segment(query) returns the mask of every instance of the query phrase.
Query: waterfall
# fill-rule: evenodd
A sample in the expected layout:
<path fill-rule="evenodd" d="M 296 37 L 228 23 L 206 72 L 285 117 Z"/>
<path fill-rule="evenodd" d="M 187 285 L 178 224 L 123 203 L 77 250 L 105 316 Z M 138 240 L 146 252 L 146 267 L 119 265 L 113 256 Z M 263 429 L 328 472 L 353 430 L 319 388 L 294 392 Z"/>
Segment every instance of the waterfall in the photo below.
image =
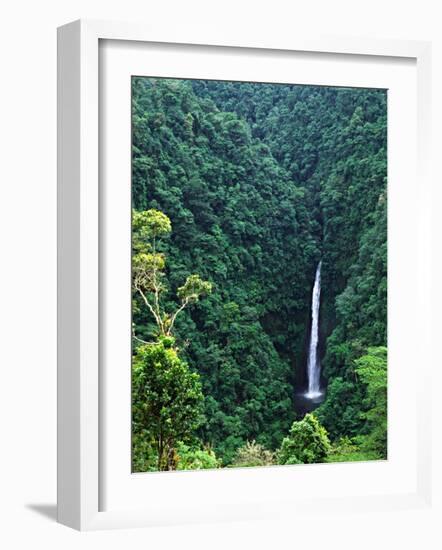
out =
<path fill-rule="evenodd" d="M 319 314 L 320 304 L 321 282 L 321 260 L 316 269 L 315 279 L 312 294 L 312 304 L 311 308 L 312 314 L 312 318 L 310 340 L 307 366 L 308 388 L 306 395 L 306 397 L 314 399 L 322 395 L 320 387 L 320 362 L 318 354 L 319 328 Z"/>

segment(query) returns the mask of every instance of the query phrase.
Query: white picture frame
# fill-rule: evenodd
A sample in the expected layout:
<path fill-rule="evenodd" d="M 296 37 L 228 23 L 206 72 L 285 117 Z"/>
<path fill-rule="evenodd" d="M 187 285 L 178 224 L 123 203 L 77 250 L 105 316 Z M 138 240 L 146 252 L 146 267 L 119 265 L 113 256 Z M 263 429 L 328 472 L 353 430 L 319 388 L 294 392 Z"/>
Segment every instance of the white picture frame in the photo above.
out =
<path fill-rule="evenodd" d="M 100 44 L 107 41 L 130 44 L 170 44 L 176 48 L 194 46 L 229 48 L 230 55 L 247 51 L 265 51 L 281 56 L 288 52 L 302 52 L 320 56 L 326 54 L 355 59 L 360 55 L 387 61 L 409 59 L 415 64 L 417 88 L 416 110 L 418 119 L 415 139 L 419 189 L 418 237 L 414 251 L 419 268 L 416 274 L 416 312 L 422 314 L 422 335 L 429 321 L 431 283 L 430 250 L 424 246 L 430 227 L 431 184 L 428 173 L 430 102 L 429 92 L 431 44 L 424 42 L 374 40 L 340 37 L 314 38 L 298 36 L 269 44 L 262 38 L 244 40 L 228 34 L 216 39 L 200 35 L 187 36 L 185 31 L 168 36 L 134 24 L 94 21 L 77 21 L 60 28 L 58 36 L 58 212 L 58 285 L 58 522 L 81 530 L 237 519 L 290 514 L 296 507 L 320 509 L 330 505 L 333 494 L 291 500 L 287 495 L 269 494 L 274 483 L 286 483 L 294 467 L 282 467 L 270 469 L 230 470 L 221 482 L 232 489 L 246 477 L 252 485 L 262 484 L 264 494 L 251 496 L 246 507 L 226 495 L 218 507 L 195 502 L 186 509 L 180 504 L 166 514 L 166 507 L 132 506 L 124 498 L 114 500 L 110 509 L 103 509 L 102 485 L 106 477 L 102 453 L 106 446 L 103 442 L 103 389 L 100 384 L 102 372 L 100 341 L 103 321 L 100 306 L 103 299 L 102 278 L 103 256 L 101 231 L 107 228 L 100 223 L 100 212 L 103 207 L 100 189 L 100 156 L 102 144 L 100 140 Z M 411 490 L 370 493 L 363 495 L 334 495 L 333 507 L 344 512 L 357 507 L 363 511 L 429 506 L 431 499 L 431 435 L 428 422 L 431 404 L 424 392 L 424 384 L 428 384 L 432 364 L 431 351 L 421 366 L 421 376 L 416 385 L 416 457 L 411 467 L 415 470 L 416 482 Z M 174 485 L 184 484 L 183 490 L 209 484 L 218 471 L 175 474 L 156 474 L 155 485 L 167 484 L 167 492 L 174 491 Z M 330 465 L 330 470 L 320 470 L 323 478 L 336 475 L 349 465 Z M 311 475 L 298 469 L 298 476 Z M 139 483 L 134 475 L 131 484 Z"/>

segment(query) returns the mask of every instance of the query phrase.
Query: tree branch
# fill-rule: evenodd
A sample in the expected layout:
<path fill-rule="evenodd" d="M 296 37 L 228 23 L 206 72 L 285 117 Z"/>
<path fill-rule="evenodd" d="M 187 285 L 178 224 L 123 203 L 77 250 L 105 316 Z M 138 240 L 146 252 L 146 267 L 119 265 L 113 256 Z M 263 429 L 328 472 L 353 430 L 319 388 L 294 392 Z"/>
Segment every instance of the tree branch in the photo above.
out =
<path fill-rule="evenodd" d="M 145 341 L 136 336 L 135 331 L 135 327 L 132 327 L 132 337 L 139 342 L 143 344 L 152 345 L 152 343 L 150 342 Z"/>
<path fill-rule="evenodd" d="M 153 250 L 153 278 L 154 296 L 155 306 L 157 314 L 160 318 L 159 297 L 159 286 L 157 280 L 156 257 L 156 238 L 154 233 L 153 238 L 153 244 L 152 242 Z"/>
<path fill-rule="evenodd" d="M 141 289 L 136 283 L 135 287 L 143 299 L 148 308 L 154 317 L 158 326 L 163 334 L 164 334 L 164 328 L 163 323 L 159 315 L 152 306 L 142 290 Z"/>
<path fill-rule="evenodd" d="M 170 324 L 168 328 L 167 335 L 170 336 L 176 318 L 180 312 L 184 310 L 186 306 L 190 303 L 190 298 L 186 297 L 182 304 L 172 316 L 171 319 Z"/>

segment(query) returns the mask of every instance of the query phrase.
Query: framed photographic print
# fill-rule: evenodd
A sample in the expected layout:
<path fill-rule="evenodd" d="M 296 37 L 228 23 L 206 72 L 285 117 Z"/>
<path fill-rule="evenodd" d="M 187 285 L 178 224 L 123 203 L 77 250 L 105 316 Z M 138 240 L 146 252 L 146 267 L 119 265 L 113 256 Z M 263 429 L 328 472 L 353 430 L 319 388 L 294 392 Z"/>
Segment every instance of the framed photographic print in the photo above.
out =
<path fill-rule="evenodd" d="M 427 384 L 431 351 L 411 342 L 425 342 L 430 286 L 427 248 L 429 187 L 427 179 L 429 44 L 412 42 L 290 38 L 277 44 L 247 43 L 233 36 L 207 43 L 203 37 L 162 36 L 137 25 L 82 21 L 59 28 L 59 522 L 81 529 L 137 526 L 275 516 L 332 505 L 342 510 L 425 506 L 431 495 Z M 423 376 L 415 378 L 418 362 Z"/>

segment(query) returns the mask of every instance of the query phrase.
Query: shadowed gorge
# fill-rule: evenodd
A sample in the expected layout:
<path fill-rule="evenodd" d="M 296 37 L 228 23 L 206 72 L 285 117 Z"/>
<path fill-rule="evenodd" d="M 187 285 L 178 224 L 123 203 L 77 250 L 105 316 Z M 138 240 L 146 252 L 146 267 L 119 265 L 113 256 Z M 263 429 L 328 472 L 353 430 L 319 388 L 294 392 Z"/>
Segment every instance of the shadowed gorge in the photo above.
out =
<path fill-rule="evenodd" d="M 201 414 L 195 416 L 194 437 L 175 444 L 176 458 L 169 458 L 170 469 L 192 468 L 191 450 L 197 447 L 206 453 L 197 459 L 212 467 L 232 465 L 260 465 L 309 461 L 311 455 L 299 453 L 294 442 L 300 429 L 317 434 L 321 453 L 312 461 L 386 458 L 386 441 L 382 429 L 370 413 L 375 407 L 384 410 L 383 393 L 372 393 L 373 371 L 382 377 L 386 371 L 386 308 L 387 286 L 386 194 L 387 130 L 386 91 L 289 85 L 133 78 L 132 194 L 134 211 L 158 210 L 170 218 L 171 230 L 155 243 L 155 252 L 164 256 L 164 308 L 172 311 L 180 305 L 177 297 L 185 279 L 194 274 L 211 283 L 211 291 L 175 318 L 173 344 L 163 342 L 157 357 L 165 357 L 179 369 L 167 346 L 176 346 L 177 354 L 201 380 L 201 397 L 197 385 L 191 399 L 200 400 Z M 157 337 L 157 325 L 138 294 L 134 293 L 133 320 L 138 340 L 149 342 Z M 142 432 L 135 428 L 134 469 L 140 472 L 155 468 L 149 458 L 149 430 Z M 298 406 L 298 393 L 326 396 L 311 418 L 303 414 L 316 407 Z M 320 293 L 314 309 L 311 305 L 315 287 Z M 149 356 L 138 351 L 137 366 Z"/>

